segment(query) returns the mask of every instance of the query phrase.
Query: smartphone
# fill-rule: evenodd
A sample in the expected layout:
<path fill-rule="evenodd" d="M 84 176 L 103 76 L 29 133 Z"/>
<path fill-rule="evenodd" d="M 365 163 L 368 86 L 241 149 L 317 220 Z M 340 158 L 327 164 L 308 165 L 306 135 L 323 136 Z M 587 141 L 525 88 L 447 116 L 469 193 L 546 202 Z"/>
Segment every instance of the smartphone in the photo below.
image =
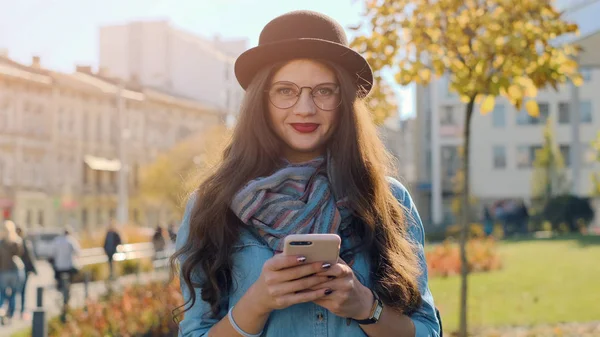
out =
<path fill-rule="evenodd" d="M 341 242 L 341 238 L 336 234 L 293 234 L 285 237 L 284 244 L 283 254 L 290 255 L 305 256 L 307 263 L 316 262 L 323 262 L 333 264 L 337 263 Z"/>

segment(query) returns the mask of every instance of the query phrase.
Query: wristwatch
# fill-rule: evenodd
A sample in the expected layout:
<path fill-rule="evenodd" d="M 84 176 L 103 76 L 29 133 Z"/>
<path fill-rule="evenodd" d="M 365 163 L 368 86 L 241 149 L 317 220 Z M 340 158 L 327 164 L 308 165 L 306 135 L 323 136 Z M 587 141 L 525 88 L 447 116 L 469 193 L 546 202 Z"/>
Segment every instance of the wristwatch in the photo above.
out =
<path fill-rule="evenodd" d="M 380 317 L 383 310 L 383 303 L 380 299 L 376 292 L 372 291 L 375 300 L 373 304 L 369 318 L 361 320 L 355 320 L 358 324 L 363 325 L 367 325 L 377 323 Z"/>

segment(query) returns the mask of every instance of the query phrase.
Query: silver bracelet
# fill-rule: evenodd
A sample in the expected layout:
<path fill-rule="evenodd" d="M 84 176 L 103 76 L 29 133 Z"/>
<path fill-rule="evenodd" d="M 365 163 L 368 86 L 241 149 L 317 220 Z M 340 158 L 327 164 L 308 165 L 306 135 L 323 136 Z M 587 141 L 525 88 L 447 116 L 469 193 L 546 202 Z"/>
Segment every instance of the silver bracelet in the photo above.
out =
<path fill-rule="evenodd" d="M 233 328 L 241 335 L 245 337 L 259 337 L 262 335 L 263 331 L 262 329 L 258 334 L 250 334 L 244 331 L 238 326 L 234 320 L 232 315 L 232 311 L 234 306 L 232 306 L 229 311 L 227 316 L 230 323 Z"/>

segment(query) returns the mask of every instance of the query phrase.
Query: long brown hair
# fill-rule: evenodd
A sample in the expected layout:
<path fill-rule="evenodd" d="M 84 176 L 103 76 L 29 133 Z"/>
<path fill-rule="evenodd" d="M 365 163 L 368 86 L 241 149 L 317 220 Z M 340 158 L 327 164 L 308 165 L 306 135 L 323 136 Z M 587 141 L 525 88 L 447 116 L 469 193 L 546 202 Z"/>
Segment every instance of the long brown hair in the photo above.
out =
<path fill-rule="evenodd" d="M 349 73 L 336 64 L 324 61 L 335 72 L 341 88 L 342 98 L 337 128 L 328 146 L 338 170 L 335 174 L 333 187 L 337 195 L 348 195 L 350 205 L 361 221 L 364 245 L 370 254 L 375 283 L 375 290 L 386 305 L 410 313 L 417 309 L 421 302 L 417 279 L 420 272 L 414 244 L 408 240 L 406 214 L 392 193 L 386 177 L 391 167 L 390 158 L 378 136 L 377 131 Z M 229 206 L 234 194 L 250 180 L 260 176 L 268 175 L 276 170 L 281 153 L 280 141 L 271 130 L 266 113 L 268 109 L 264 91 L 270 84 L 271 77 L 284 64 L 278 64 L 264 69 L 257 74 L 247 89 L 238 120 L 231 141 L 224 151 L 223 158 L 216 171 L 201 184 L 196 192 L 196 202 L 190 217 L 188 241 L 170 259 L 174 267 L 177 260 L 184 257 L 180 272 L 191 297 L 185 305 L 184 312 L 192 307 L 197 299 L 193 288 L 201 288 L 201 299 L 210 304 L 212 314 L 217 315 L 221 308 L 223 296 L 232 288 L 232 254 L 234 250 L 232 243 L 238 239 L 241 224 L 239 219 L 230 211 Z M 204 275 L 200 281 L 191 275 Z"/>

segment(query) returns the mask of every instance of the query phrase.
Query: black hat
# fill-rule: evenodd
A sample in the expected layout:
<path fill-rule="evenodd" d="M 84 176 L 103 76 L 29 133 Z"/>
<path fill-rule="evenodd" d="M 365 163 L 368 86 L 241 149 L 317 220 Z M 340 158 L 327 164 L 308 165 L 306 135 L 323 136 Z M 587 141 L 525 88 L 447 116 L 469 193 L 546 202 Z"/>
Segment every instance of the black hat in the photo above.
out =
<path fill-rule="evenodd" d="M 257 72 L 265 66 L 278 62 L 301 58 L 312 58 L 329 60 L 345 68 L 355 79 L 357 87 L 365 90 L 365 95 L 371 90 L 373 79 L 373 73 L 366 59 L 349 47 L 347 38 L 342 26 L 333 19 L 323 14 L 305 10 L 286 13 L 274 19 L 263 28 L 259 38 L 259 45 L 246 51 L 239 56 L 235 63 L 235 75 L 242 88 L 246 89 Z"/>

